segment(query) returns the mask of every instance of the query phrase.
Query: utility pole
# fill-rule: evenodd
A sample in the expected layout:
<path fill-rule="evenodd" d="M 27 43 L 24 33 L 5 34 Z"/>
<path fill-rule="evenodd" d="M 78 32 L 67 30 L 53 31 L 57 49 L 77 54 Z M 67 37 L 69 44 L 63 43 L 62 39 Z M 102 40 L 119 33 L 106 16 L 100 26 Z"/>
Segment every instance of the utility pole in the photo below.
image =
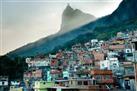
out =
<path fill-rule="evenodd" d="M 135 79 L 135 85 L 136 91 L 137 91 L 137 61 L 136 56 L 137 58 L 137 52 L 134 52 L 134 67 Z"/>
<path fill-rule="evenodd" d="M 135 69 L 135 83 L 136 91 L 137 91 L 137 61 L 134 66 L 136 67 L 134 67 Z"/>
<path fill-rule="evenodd" d="M 136 91 L 137 91 L 137 39 L 133 40 L 132 39 L 132 43 L 133 55 L 133 61 L 134 67 L 135 79 L 135 87 Z"/>

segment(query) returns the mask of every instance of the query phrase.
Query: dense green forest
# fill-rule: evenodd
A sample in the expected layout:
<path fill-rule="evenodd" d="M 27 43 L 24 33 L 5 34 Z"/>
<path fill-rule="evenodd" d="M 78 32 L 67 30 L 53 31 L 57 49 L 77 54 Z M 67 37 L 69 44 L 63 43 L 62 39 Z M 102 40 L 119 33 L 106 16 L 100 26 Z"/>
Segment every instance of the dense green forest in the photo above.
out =
<path fill-rule="evenodd" d="M 0 59 L 0 76 L 8 76 L 10 80 L 22 80 L 23 78 L 23 73 L 26 69 L 27 71 L 27 63 L 26 65 L 25 60 L 26 59 L 17 57 L 13 59 L 12 59 L 7 56 L 1 56 Z"/>
<path fill-rule="evenodd" d="M 70 49 L 72 45 L 79 43 L 82 43 L 89 42 L 89 40 L 93 39 L 104 40 L 108 40 L 114 37 L 115 35 L 116 37 L 117 32 L 126 32 L 133 31 L 137 29 L 137 18 L 135 18 L 129 21 L 124 22 L 120 24 L 117 24 L 110 26 L 96 27 L 92 33 L 88 33 L 81 35 L 80 35 L 76 38 L 68 42 L 62 46 L 59 46 L 55 48 L 54 49 L 51 53 L 55 53 L 56 52 L 60 49 L 64 50 L 65 49 Z"/>

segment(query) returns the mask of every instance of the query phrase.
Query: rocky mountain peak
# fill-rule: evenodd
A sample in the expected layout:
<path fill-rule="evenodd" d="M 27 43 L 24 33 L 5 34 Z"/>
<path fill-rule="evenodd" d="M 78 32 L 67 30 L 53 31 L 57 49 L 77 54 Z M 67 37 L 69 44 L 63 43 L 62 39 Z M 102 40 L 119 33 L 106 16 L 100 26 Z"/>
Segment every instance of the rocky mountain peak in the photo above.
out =
<path fill-rule="evenodd" d="M 69 3 L 63 12 L 63 15 L 68 15 L 72 13 L 73 13 L 74 10 L 70 5 Z"/>
<path fill-rule="evenodd" d="M 62 33 L 67 32 L 71 30 L 81 26 L 90 22 L 96 19 L 95 16 L 85 13 L 78 9 L 73 9 L 70 5 L 69 3 L 64 10 L 62 16 L 62 22 L 60 32 Z"/>

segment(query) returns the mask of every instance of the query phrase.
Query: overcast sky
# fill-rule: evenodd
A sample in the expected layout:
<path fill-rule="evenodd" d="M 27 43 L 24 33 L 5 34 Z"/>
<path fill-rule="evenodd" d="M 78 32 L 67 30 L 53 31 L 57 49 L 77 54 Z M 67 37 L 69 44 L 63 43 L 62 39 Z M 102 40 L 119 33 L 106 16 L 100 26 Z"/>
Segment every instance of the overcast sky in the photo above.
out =
<path fill-rule="evenodd" d="M 0 35 L 1 33 L 0 46 L 0 55 L 2 55 L 10 51 L 20 47 L 27 44 L 31 42 L 33 42 L 39 39 L 55 33 L 59 31 L 61 22 L 61 16 L 63 11 L 67 5 L 67 3 L 71 3 L 69 4 L 73 7 L 71 8 L 77 9 L 75 8 L 82 10 L 83 12 L 91 14 L 97 17 L 101 17 L 112 13 L 118 6 L 119 4 L 122 0 L 2 0 L 1 5 L 0 4 L 1 11 L 0 16 L 1 14 L 0 22 L 1 26 L 1 30 Z"/>

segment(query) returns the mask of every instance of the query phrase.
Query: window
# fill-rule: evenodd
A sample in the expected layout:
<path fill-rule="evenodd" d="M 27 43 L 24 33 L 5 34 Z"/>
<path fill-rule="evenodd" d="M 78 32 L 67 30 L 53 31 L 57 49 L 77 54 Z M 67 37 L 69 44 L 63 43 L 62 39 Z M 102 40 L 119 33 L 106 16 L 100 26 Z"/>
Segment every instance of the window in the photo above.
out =
<path fill-rule="evenodd" d="M 43 84 L 46 84 L 46 82 L 43 82 Z"/>
<path fill-rule="evenodd" d="M 134 67 L 127 67 L 125 72 L 127 73 L 125 74 L 134 74 Z"/>
<path fill-rule="evenodd" d="M 88 81 L 84 81 L 84 85 L 88 85 Z"/>
<path fill-rule="evenodd" d="M 72 86 L 73 83 L 72 80 L 71 82 L 70 80 Z"/>
<path fill-rule="evenodd" d="M 135 50 L 137 50 L 137 42 L 135 42 Z"/>
<path fill-rule="evenodd" d="M 101 80 L 101 76 L 99 75 L 98 74 L 95 78 L 98 80 Z"/>
<path fill-rule="evenodd" d="M 2 85 L 4 85 L 4 81 L 3 80 Z"/>
<path fill-rule="evenodd" d="M 82 85 L 82 81 L 78 81 L 78 85 Z"/>
<path fill-rule="evenodd" d="M 104 75 L 104 79 L 108 80 L 109 78 L 110 80 L 110 75 L 106 75 L 105 77 Z"/>
<path fill-rule="evenodd" d="M 115 63 L 113 63 L 113 68 L 117 68 L 117 64 Z"/>
<path fill-rule="evenodd" d="M 127 53 L 127 56 L 132 57 L 134 55 L 131 53 Z"/>

